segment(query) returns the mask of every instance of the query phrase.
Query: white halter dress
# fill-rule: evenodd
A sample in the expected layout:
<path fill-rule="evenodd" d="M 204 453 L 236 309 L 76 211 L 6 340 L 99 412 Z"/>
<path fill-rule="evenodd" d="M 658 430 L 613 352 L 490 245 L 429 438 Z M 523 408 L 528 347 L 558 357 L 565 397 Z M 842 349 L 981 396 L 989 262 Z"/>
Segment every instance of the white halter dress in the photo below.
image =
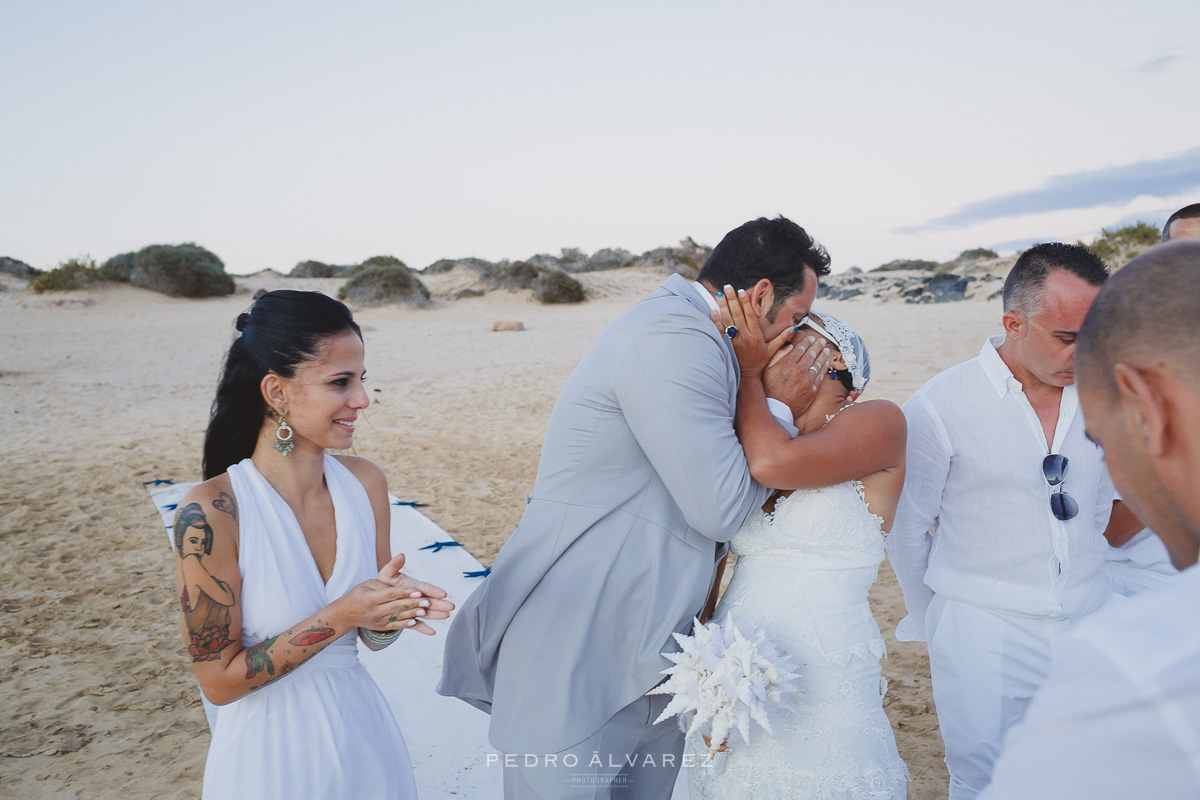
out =
<path fill-rule="evenodd" d="M 356 633 L 350 632 L 272 683 L 219 710 L 204 771 L 203 798 L 217 800 L 228 798 L 416 798 L 416 787 L 404 739 L 383 694 L 358 659 Z M 323 471 L 335 508 L 336 558 L 328 584 L 324 583 L 293 511 L 248 458 L 229 468 L 240 524 L 239 566 L 242 579 L 242 643 L 248 648 L 293 627 L 377 572 L 374 516 L 367 492 L 346 466 L 326 454 Z"/>
<path fill-rule="evenodd" d="M 786 651 L 788 664 L 798 664 L 797 692 L 785 693 L 773 738 L 754 725 L 748 747 L 736 733 L 729 739 L 732 750 L 711 761 L 700 737 L 689 741 L 689 788 L 693 800 L 771 800 L 775 798 L 874 800 L 905 798 L 908 775 L 881 702 L 885 689 L 879 662 L 886 649 L 869 605 L 868 593 L 885 553 L 879 517 L 869 512 L 857 480 L 829 487 L 799 490 L 777 501 L 773 514 L 759 514 L 748 520 L 729 544 L 738 558 L 733 578 L 716 610 L 715 620 L 724 621 L 726 615 L 763 630 L 778 650 Z"/>

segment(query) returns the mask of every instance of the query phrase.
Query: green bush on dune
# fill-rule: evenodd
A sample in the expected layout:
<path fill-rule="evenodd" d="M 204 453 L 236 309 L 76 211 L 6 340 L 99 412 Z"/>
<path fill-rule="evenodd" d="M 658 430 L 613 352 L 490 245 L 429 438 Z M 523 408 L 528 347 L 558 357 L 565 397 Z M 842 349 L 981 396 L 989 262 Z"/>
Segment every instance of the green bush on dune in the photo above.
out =
<path fill-rule="evenodd" d="M 99 267 L 100 272 L 103 279 L 119 282 L 129 282 L 133 270 L 136 253 L 128 252 L 111 257 Z"/>
<path fill-rule="evenodd" d="M 67 259 L 54 268 L 36 275 L 29 282 L 28 289 L 36 293 L 51 291 L 71 291 L 89 288 L 106 280 L 100 269 L 89 256 Z"/>
<path fill-rule="evenodd" d="M 352 267 L 349 274 L 353 275 L 357 271 L 373 267 L 395 268 L 399 268 L 411 271 L 403 261 L 391 255 L 376 255 L 365 260 L 356 266 Z"/>
<path fill-rule="evenodd" d="M 425 306 L 429 302 L 430 293 L 412 270 L 400 260 L 391 256 L 376 256 L 363 262 L 352 270 L 349 278 L 338 292 L 338 298 L 361 305 L 380 305 L 390 303 L 404 303 L 417 307 Z"/>
<path fill-rule="evenodd" d="M 0 256 L 0 273 L 9 274 L 21 279 L 28 280 L 42 273 L 42 270 L 33 267 L 20 260 L 5 256 Z"/>
<path fill-rule="evenodd" d="M 188 243 L 180 245 L 153 245 L 136 252 L 123 253 L 112 257 L 99 266 L 89 257 L 69 259 L 54 269 L 36 276 L 27 287 L 35 292 L 74 290 L 87 288 L 103 283 L 127 283 L 173 296 L 194 298 L 231 295 L 235 288 L 234 279 L 225 272 L 223 263 L 216 255 L 197 245 Z"/>
<path fill-rule="evenodd" d="M 543 303 L 549 304 L 556 303 L 575 303 L 582 302 L 586 296 L 584 288 L 580 282 L 562 270 L 545 270 L 538 273 L 537 277 L 532 281 L 533 297 Z"/>
<path fill-rule="evenodd" d="M 133 285 L 178 297 L 198 298 L 229 295 L 235 291 L 234 278 L 226 273 L 223 262 L 213 253 L 193 243 L 178 245 L 151 245 L 134 254 L 129 279 Z"/>
<path fill-rule="evenodd" d="M 919 259 L 897 259 L 870 270 L 872 272 L 881 272 L 907 270 L 913 270 L 932 271 L 938 267 L 938 262 Z"/>
<path fill-rule="evenodd" d="M 1100 235 L 1089 244 L 1077 243 L 1086 247 L 1106 262 L 1111 269 L 1116 270 L 1123 266 L 1144 250 L 1160 242 L 1161 236 L 1161 229 L 1152 224 L 1139 221 L 1133 224 L 1117 228 L 1102 228 Z"/>
<path fill-rule="evenodd" d="M 328 264 L 314 260 L 306 260 L 296 264 L 287 277 L 310 278 L 329 278 L 344 277 L 351 271 L 352 267 Z"/>

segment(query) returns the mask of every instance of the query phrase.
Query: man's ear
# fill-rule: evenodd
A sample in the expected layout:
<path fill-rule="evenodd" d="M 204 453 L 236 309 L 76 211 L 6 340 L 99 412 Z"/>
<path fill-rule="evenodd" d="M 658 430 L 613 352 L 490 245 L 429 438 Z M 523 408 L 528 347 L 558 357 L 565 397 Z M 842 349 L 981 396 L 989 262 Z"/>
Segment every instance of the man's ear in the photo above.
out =
<path fill-rule="evenodd" d="M 286 388 L 283 378 L 274 372 L 268 372 L 260 382 L 260 389 L 267 406 L 278 415 L 282 416 L 287 414 L 287 403 Z"/>
<path fill-rule="evenodd" d="M 1027 322 L 1024 316 L 1014 311 L 1006 311 L 1002 317 L 1002 325 L 1007 338 L 1018 340 L 1025 334 L 1027 327 Z"/>
<path fill-rule="evenodd" d="M 1141 437 L 1148 456 L 1161 457 L 1166 453 L 1169 423 L 1161 376 L 1156 369 L 1139 369 L 1124 363 L 1117 363 L 1112 370 L 1117 387 L 1122 413 L 1126 415 L 1127 429 L 1135 436 Z"/>
<path fill-rule="evenodd" d="M 774 290 L 770 280 L 766 278 L 762 278 L 752 286 L 747 293 L 751 300 L 752 306 L 758 318 L 765 318 L 774 303 Z"/>

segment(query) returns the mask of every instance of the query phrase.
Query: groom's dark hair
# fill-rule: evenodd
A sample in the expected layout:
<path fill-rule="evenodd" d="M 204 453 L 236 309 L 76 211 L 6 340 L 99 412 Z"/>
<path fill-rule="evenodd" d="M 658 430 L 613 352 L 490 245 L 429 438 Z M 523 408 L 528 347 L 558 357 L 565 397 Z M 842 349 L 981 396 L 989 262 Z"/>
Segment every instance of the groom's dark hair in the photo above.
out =
<path fill-rule="evenodd" d="M 698 280 L 718 288 L 728 284 L 737 289 L 748 289 L 763 278 L 770 280 L 774 291 L 774 303 L 766 316 L 772 321 L 783 303 L 790 297 L 804 290 L 806 278 L 804 266 L 812 268 L 818 277 L 830 274 L 830 256 L 802 227 L 782 216 L 772 219 L 762 217 L 744 224 L 729 232 L 714 249 L 698 274 Z"/>

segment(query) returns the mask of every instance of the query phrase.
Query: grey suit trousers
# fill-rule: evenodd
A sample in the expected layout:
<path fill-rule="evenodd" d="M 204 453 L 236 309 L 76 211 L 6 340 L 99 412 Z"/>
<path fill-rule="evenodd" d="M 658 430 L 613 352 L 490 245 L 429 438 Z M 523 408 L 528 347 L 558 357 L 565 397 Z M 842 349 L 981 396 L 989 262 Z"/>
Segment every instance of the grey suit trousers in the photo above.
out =
<path fill-rule="evenodd" d="M 504 773 L 504 800 L 666 800 L 670 798 L 681 763 L 684 737 L 675 716 L 656 725 L 652 724 L 671 699 L 667 696 L 656 695 L 642 697 L 623 708 L 590 737 L 565 750 L 550 754 L 505 754 Z"/>

